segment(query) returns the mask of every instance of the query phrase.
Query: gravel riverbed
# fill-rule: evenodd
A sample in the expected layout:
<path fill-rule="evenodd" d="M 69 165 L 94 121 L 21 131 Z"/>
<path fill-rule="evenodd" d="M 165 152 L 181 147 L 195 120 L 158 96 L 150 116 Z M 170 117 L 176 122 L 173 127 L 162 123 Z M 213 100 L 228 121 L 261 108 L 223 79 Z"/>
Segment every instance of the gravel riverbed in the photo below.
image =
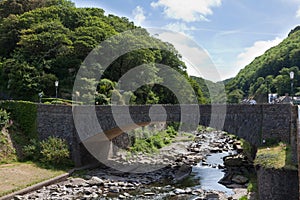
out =
<path fill-rule="evenodd" d="M 224 153 L 229 156 L 223 159 L 231 160 L 231 164 L 241 154 L 230 156 L 231 152 L 241 151 L 239 143 L 223 132 L 217 131 L 202 131 L 195 133 L 194 141 L 183 141 L 179 139 L 178 141 L 162 148 L 159 153 L 151 155 L 141 154 L 132 155 L 128 156 L 125 151 L 119 151 L 112 159 L 112 165 L 124 165 L 124 168 L 134 166 L 138 166 L 137 170 L 124 172 L 114 169 L 114 167 L 101 167 L 85 171 L 84 174 L 77 177 L 71 177 L 66 181 L 45 187 L 41 189 L 22 196 L 16 196 L 13 198 L 17 200 L 34 199 L 78 199 L 82 200 L 95 199 L 174 199 L 189 199 L 198 200 L 202 199 L 213 200 L 238 199 L 247 194 L 247 187 L 248 180 L 242 173 L 235 174 L 222 163 L 212 163 L 208 162 L 208 157 L 217 153 Z M 201 184 L 201 180 L 198 180 L 194 168 L 203 166 L 224 171 L 224 179 L 222 180 L 227 186 L 231 188 L 232 193 L 227 193 L 223 191 L 218 191 L 213 189 L 205 189 Z M 228 174 L 229 170 L 232 173 Z"/>

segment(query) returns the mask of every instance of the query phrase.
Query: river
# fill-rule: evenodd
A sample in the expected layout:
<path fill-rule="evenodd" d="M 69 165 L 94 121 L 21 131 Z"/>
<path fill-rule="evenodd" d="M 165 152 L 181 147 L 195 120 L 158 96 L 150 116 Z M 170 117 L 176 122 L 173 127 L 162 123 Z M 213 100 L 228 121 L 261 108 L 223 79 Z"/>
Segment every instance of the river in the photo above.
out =
<path fill-rule="evenodd" d="M 234 152 L 233 144 L 236 142 L 223 132 L 215 131 L 203 131 L 196 134 L 195 140 L 175 143 L 162 149 L 160 157 L 152 157 L 146 163 L 147 155 L 140 154 L 132 157 L 132 159 L 124 158 L 124 155 L 118 155 L 116 160 L 124 163 L 141 162 L 148 164 L 156 161 L 165 162 L 166 167 L 160 169 L 152 172 L 140 173 L 125 173 L 106 167 L 94 169 L 87 171 L 79 177 L 75 177 L 63 182 L 45 187 L 32 193 L 20 196 L 14 199 L 99 199 L 168 199 L 172 200 L 179 199 L 185 199 L 194 200 L 198 199 L 225 200 L 234 195 L 237 199 L 245 194 L 246 190 L 245 188 L 242 194 L 235 194 L 235 189 L 230 189 L 218 183 L 225 176 L 223 158 Z M 161 154 L 167 156 L 161 158 Z M 244 188 L 243 184 L 240 188 Z"/>

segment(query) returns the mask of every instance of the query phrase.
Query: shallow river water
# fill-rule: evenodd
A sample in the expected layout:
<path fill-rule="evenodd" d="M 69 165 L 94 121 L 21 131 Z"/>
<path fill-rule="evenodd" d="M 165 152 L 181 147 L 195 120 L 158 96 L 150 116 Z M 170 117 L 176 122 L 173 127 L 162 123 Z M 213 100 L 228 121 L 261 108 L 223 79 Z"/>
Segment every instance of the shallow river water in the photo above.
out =
<path fill-rule="evenodd" d="M 224 173 L 223 169 L 219 169 L 218 167 L 210 167 L 213 166 L 223 165 L 223 157 L 230 155 L 227 151 L 226 153 L 216 153 L 212 154 L 209 156 L 207 156 L 206 162 L 208 165 L 203 166 L 201 162 L 194 166 L 191 175 L 194 179 L 199 181 L 199 183 L 198 187 L 205 190 L 211 190 L 223 192 L 227 194 L 227 195 L 231 195 L 234 194 L 233 190 L 228 188 L 223 185 L 217 182 L 223 178 L 225 173 Z"/>

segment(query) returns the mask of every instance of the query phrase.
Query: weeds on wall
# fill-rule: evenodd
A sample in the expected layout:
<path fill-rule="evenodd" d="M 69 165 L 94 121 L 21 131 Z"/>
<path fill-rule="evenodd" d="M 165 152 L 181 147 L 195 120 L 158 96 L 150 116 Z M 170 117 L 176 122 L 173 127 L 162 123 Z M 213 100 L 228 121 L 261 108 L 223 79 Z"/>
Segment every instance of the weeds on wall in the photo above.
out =
<path fill-rule="evenodd" d="M 20 101 L 0 101 L 0 108 L 4 109 L 8 112 L 9 112 L 15 126 L 16 126 L 21 130 L 25 137 L 29 138 L 30 139 L 37 138 L 37 126 L 36 122 L 37 116 L 37 106 L 36 104 L 32 102 Z"/>

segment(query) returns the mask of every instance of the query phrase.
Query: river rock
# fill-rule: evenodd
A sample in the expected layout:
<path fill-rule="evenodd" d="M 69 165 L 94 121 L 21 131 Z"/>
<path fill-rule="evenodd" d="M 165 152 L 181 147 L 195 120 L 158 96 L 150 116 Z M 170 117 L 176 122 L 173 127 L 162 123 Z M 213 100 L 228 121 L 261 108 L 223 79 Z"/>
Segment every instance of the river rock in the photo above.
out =
<path fill-rule="evenodd" d="M 224 169 L 225 167 L 226 166 L 220 164 L 216 167 L 218 167 L 218 169 Z"/>
<path fill-rule="evenodd" d="M 198 153 L 201 152 L 201 149 L 196 147 L 197 148 L 192 148 L 191 151 L 192 152 Z"/>
<path fill-rule="evenodd" d="M 192 171 L 192 167 L 188 165 L 182 165 L 175 173 L 175 177 L 176 181 L 181 180 L 188 176 Z"/>
<path fill-rule="evenodd" d="M 115 193 L 119 193 L 120 191 L 120 189 L 116 186 L 112 186 L 109 188 L 109 192 Z"/>
<path fill-rule="evenodd" d="M 196 144 L 202 140 L 203 138 L 202 134 L 201 136 L 195 136 L 194 140 L 196 143 Z"/>
<path fill-rule="evenodd" d="M 71 185 L 75 187 L 85 186 L 89 185 L 85 182 L 87 181 L 81 178 L 72 178 L 70 181 Z"/>
<path fill-rule="evenodd" d="M 185 191 L 185 193 L 192 193 L 192 189 L 190 188 L 186 188 Z"/>
<path fill-rule="evenodd" d="M 215 147 L 209 150 L 211 151 L 209 152 L 213 153 L 217 153 L 222 152 L 222 149 L 218 148 L 220 147 Z"/>
<path fill-rule="evenodd" d="M 234 189 L 237 188 L 245 188 L 245 186 L 244 185 L 236 184 L 230 184 L 225 186 L 228 188 Z"/>
<path fill-rule="evenodd" d="M 147 192 L 143 194 L 146 196 L 152 196 L 156 194 L 157 193 L 151 192 Z"/>
<path fill-rule="evenodd" d="M 246 184 L 248 182 L 248 178 L 245 177 L 241 175 L 234 175 L 232 179 L 233 182 L 239 184 Z"/>
<path fill-rule="evenodd" d="M 184 194 L 187 192 L 185 190 L 178 188 L 177 187 L 174 191 L 175 194 Z"/>
<path fill-rule="evenodd" d="M 218 194 L 210 193 L 212 194 L 207 194 L 205 198 L 208 200 L 219 200 L 219 195 Z"/>
<path fill-rule="evenodd" d="M 243 158 L 240 156 L 227 156 L 223 158 L 224 162 L 224 165 L 228 167 L 238 166 L 242 166 L 243 164 Z"/>
<path fill-rule="evenodd" d="M 99 185 L 99 186 L 104 184 L 104 181 L 98 177 L 94 176 L 89 180 L 87 181 L 89 185 Z"/>
<path fill-rule="evenodd" d="M 122 194 L 126 197 L 131 197 L 131 195 L 130 194 L 125 192 L 125 193 Z"/>
<path fill-rule="evenodd" d="M 222 179 L 218 181 L 220 182 L 217 183 L 225 185 L 227 188 L 227 185 L 232 184 L 232 180 L 231 180 L 233 176 L 233 174 L 231 173 L 226 173 Z"/>
<path fill-rule="evenodd" d="M 243 148 L 240 143 L 241 142 L 235 142 L 233 146 L 234 148 L 237 152 L 238 153 L 242 153 L 243 152 Z"/>
<path fill-rule="evenodd" d="M 24 198 L 22 196 L 18 195 L 16 195 L 16 197 L 15 195 L 13 199 L 16 200 L 22 200 Z"/>

